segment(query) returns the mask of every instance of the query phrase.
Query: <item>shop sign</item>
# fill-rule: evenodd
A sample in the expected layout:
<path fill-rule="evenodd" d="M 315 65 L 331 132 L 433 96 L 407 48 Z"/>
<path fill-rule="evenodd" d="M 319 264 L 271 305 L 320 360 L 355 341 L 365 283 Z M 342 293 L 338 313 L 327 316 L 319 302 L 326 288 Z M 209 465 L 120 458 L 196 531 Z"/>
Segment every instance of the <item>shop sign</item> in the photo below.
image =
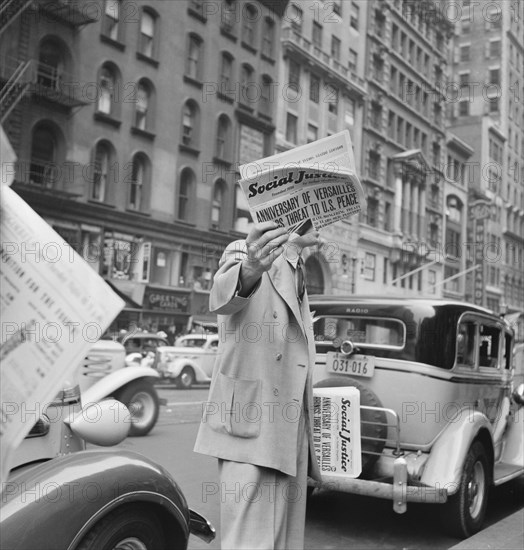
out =
<path fill-rule="evenodd" d="M 187 294 L 174 291 L 150 289 L 146 289 L 144 301 L 144 309 L 145 309 L 176 313 L 187 313 L 189 308 L 189 295 Z"/>
<path fill-rule="evenodd" d="M 474 303 L 477 305 L 484 306 L 484 256 L 483 258 L 484 248 L 481 243 L 484 243 L 484 218 L 477 218 L 475 225 L 475 240 L 476 244 L 475 251 L 475 262 L 477 266 L 474 276 Z"/>

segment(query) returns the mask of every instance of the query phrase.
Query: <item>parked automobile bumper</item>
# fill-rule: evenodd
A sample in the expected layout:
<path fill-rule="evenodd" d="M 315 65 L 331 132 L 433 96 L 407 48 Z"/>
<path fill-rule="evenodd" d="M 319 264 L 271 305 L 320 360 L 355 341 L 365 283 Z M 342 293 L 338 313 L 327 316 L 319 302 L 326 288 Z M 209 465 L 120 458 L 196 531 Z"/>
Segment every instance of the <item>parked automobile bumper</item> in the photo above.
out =
<path fill-rule="evenodd" d="M 308 484 L 313 487 L 321 488 L 391 500 L 395 512 L 402 513 L 407 509 L 407 502 L 430 503 L 445 503 L 448 497 L 446 489 L 422 485 L 409 485 L 407 462 L 403 457 L 399 457 L 394 461 L 393 477 L 392 481 L 387 482 L 362 479 L 356 479 L 339 476 L 332 476 L 328 474 L 322 474 L 322 481 L 309 480 Z"/>
<path fill-rule="evenodd" d="M 209 543 L 214 540 L 216 535 L 216 531 L 212 524 L 208 520 L 198 513 L 191 509 L 190 510 L 190 521 L 189 525 L 191 533 L 197 536 L 203 540 L 207 543 Z"/>

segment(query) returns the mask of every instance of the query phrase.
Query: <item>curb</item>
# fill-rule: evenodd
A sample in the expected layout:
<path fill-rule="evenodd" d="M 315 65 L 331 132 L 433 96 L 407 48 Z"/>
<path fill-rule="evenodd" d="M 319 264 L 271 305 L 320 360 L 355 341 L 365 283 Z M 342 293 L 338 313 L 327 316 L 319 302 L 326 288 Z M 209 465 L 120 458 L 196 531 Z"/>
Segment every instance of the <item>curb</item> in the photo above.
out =
<path fill-rule="evenodd" d="M 524 547 L 524 508 L 511 515 L 453 546 L 448 550 L 522 550 Z"/>

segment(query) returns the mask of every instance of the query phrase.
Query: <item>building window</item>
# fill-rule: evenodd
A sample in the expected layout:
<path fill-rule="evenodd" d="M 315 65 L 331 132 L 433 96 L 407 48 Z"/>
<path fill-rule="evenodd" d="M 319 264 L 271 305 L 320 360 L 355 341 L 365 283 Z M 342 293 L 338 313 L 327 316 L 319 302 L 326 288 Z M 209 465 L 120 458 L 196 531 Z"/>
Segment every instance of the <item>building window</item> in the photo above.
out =
<path fill-rule="evenodd" d="M 468 44 L 466 45 L 461 45 L 460 48 L 460 62 L 466 62 L 470 60 L 470 45 Z"/>
<path fill-rule="evenodd" d="M 356 71 L 357 68 L 358 54 L 357 52 L 350 48 L 349 50 L 348 63 L 348 67 L 350 71 Z"/>
<path fill-rule="evenodd" d="M 300 89 L 300 65 L 296 62 L 290 59 L 289 64 L 289 74 L 288 81 L 289 87 L 296 92 L 299 93 Z"/>
<path fill-rule="evenodd" d="M 182 135 L 181 139 L 183 145 L 194 148 L 198 148 L 199 111 L 195 102 L 188 100 L 183 107 L 182 120 Z"/>
<path fill-rule="evenodd" d="M 373 54 L 373 78 L 379 82 L 382 82 L 383 78 L 384 68 L 384 63 L 383 59 L 379 56 L 375 54 L 374 56 Z"/>
<path fill-rule="evenodd" d="M 310 72 L 310 82 L 309 95 L 309 99 L 315 103 L 319 104 L 320 92 L 320 79 L 314 74 Z"/>
<path fill-rule="evenodd" d="M 41 185 L 45 187 L 51 187 L 57 182 L 57 166 L 56 162 L 57 142 L 53 130 L 39 124 L 33 132 L 32 140 L 29 182 L 33 184 Z"/>
<path fill-rule="evenodd" d="M 460 101 L 459 102 L 459 115 L 462 116 L 468 116 L 469 114 L 469 100 L 462 100 Z"/>
<path fill-rule="evenodd" d="M 499 111 L 499 98 L 497 97 L 491 97 L 493 98 L 488 98 L 489 112 L 491 113 L 495 113 Z"/>
<path fill-rule="evenodd" d="M 178 197 L 178 206 L 177 211 L 178 219 L 184 221 L 192 221 L 192 216 L 191 208 L 192 204 L 192 196 L 195 178 L 192 170 L 188 168 L 184 168 L 181 173 L 180 177 Z"/>
<path fill-rule="evenodd" d="M 501 40 L 490 40 L 488 45 L 486 46 L 490 49 L 488 49 L 488 56 L 491 58 L 500 58 L 501 54 Z"/>
<path fill-rule="evenodd" d="M 275 27 L 274 22 L 271 18 L 267 17 L 264 20 L 263 28 L 262 45 L 262 54 L 269 58 L 273 58 L 273 53 L 275 34 Z"/>
<path fill-rule="evenodd" d="M 308 124 L 307 135 L 307 143 L 315 142 L 318 138 L 318 128 L 312 124 Z"/>
<path fill-rule="evenodd" d="M 333 35 L 332 37 L 331 46 L 331 56 L 336 62 L 340 61 L 340 53 L 341 43 L 340 39 Z"/>
<path fill-rule="evenodd" d="M 150 109 L 151 87 L 146 81 L 140 81 L 137 87 L 137 91 L 135 113 L 135 127 L 141 130 L 145 130 L 148 129 L 148 113 Z"/>
<path fill-rule="evenodd" d="M 229 147 L 231 139 L 230 134 L 231 124 L 229 118 L 225 115 L 220 115 L 217 126 L 216 143 L 216 157 L 223 160 L 229 160 L 230 156 L 229 151 Z"/>
<path fill-rule="evenodd" d="M 256 22 L 258 18 L 258 10 L 251 4 L 247 4 L 242 11 L 242 42 L 252 47 L 256 42 Z"/>
<path fill-rule="evenodd" d="M 296 144 L 297 142 L 297 135 L 298 117 L 290 113 L 287 113 L 286 124 L 286 141 Z"/>
<path fill-rule="evenodd" d="M 397 137 L 396 141 L 401 144 L 404 136 L 404 122 L 402 118 L 398 116 L 397 117 Z"/>
<path fill-rule="evenodd" d="M 367 280 L 374 281 L 375 279 L 375 273 L 376 255 L 371 253 L 366 252 L 365 254 L 363 270 L 363 278 Z"/>
<path fill-rule="evenodd" d="M 338 95 L 339 93 L 337 88 L 334 85 L 328 84 L 326 86 L 326 101 L 328 104 L 328 112 L 334 114 L 338 114 Z"/>
<path fill-rule="evenodd" d="M 395 121 L 396 117 L 394 112 L 390 110 L 388 114 L 388 126 L 387 133 L 390 138 L 394 139 L 395 129 Z"/>
<path fill-rule="evenodd" d="M 351 6 L 350 15 L 350 26 L 356 30 L 358 31 L 359 27 L 359 26 L 360 7 L 353 3 Z"/>
<path fill-rule="evenodd" d="M 131 172 L 131 177 L 130 181 L 128 207 L 131 209 L 139 211 L 143 209 L 144 205 L 144 197 L 146 181 L 146 161 L 144 156 L 140 154 L 136 154 L 133 158 Z"/>
<path fill-rule="evenodd" d="M 102 33 L 108 37 L 115 41 L 119 41 L 120 19 L 120 8 L 121 0 L 105 0 L 105 6 L 102 27 Z"/>
<path fill-rule="evenodd" d="M 355 100 L 348 98 L 346 102 L 346 106 L 345 119 L 346 124 L 350 126 L 353 126 L 355 121 Z"/>
<path fill-rule="evenodd" d="M 489 84 L 492 85 L 500 85 L 500 68 L 489 69 Z"/>
<path fill-rule="evenodd" d="M 195 80 L 200 80 L 202 69 L 203 41 L 198 35 L 190 34 L 188 41 L 186 60 L 185 75 Z"/>
<path fill-rule="evenodd" d="M 146 10 L 142 11 L 140 23 L 139 52 L 145 56 L 153 59 L 155 55 L 155 35 L 156 17 L 150 12 Z"/>
<path fill-rule="evenodd" d="M 225 193 L 226 185 L 225 181 L 219 178 L 214 185 L 211 209 L 211 227 L 217 229 L 221 227 L 221 215 L 224 202 L 224 197 Z"/>
<path fill-rule="evenodd" d="M 240 102 L 246 104 L 250 103 L 251 101 L 256 100 L 256 96 L 258 92 L 254 85 L 254 71 L 249 65 L 245 64 L 241 66 L 240 85 L 240 91 L 241 93 L 240 98 Z M 252 95 L 254 91 L 255 97 L 251 99 L 251 93 Z"/>
<path fill-rule="evenodd" d="M 100 201 L 105 201 L 106 199 L 109 185 L 109 177 L 111 153 L 110 149 L 107 143 L 101 142 L 96 145 L 94 160 L 94 169 L 90 197 L 91 200 Z"/>
<path fill-rule="evenodd" d="M 289 11 L 285 19 L 286 20 L 291 22 L 291 26 L 294 31 L 300 34 L 302 33 L 303 19 L 303 11 L 298 6 L 294 4 L 289 4 Z"/>
<path fill-rule="evenodd" d="M 233 34 L 235 29 L 235 26 L 237 18 L 237 4 L 236 0 L 225 0 L 221 7 L 221 28 L 228 33 Z"/>
<path fill-rule="evenodd" d="M 382 107 L 378 102 L 372 101 L 371 104 L 371 113 L 370 120 L 371 124 L 376 130 L 380 131 L 382 127 Z"/>
<path fill-rule="evenodd" d="M 379 179 L 381 156 L 375 151 L 371 151 L 370 150 L 368 160 L 369 158 L 368 173 L 369 177 L 375 180 Z M 368 203 L 368 211 L 369 209 L 369 201 Z"/>
<path fill-rule="evenodd" d="M 232 90 L 233 62 L 233 58 L 230 53 L 224 52 L 221 56 L 221 65 L 219 78 L 220 80 L 220 92 L 224 94 Z"/>
<path fill-rule="evenodd" d="M 322 27 L 317 21 L 313 21 L 312 34 L 312 40 L 313 46 L 317 48 L 322 49 L 322 31 L 323 31 Z"/>
<path fill-rule="evenodd" d="M 273 82 L 271 78 L 267 75 L 263 75 L 261 79 L 261 83 L 260 100 L 259 105 L 260 113 L 268 117 L 271 117 L 271 106 L 273 102 Z"/>

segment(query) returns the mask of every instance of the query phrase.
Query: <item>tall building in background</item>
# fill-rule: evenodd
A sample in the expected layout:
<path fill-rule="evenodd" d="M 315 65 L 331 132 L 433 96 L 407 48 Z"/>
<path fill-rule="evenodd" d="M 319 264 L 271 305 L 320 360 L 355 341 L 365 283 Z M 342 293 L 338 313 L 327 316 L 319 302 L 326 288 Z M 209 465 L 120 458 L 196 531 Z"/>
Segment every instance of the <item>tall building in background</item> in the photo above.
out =
<path fill-rule="evenodd" d="M 444 81 L 447 70 L 447 50 L 453 27 L 449 20 L 441 15 L 437 3 L 431 1 L 403 2 L 399 0 L 371 0 L 366 3 L 368 24 L 366 35 L 366 72 L 368 91 L 365 103 L 362 146 L 361 177 L 368 200 L 367 210 L 361 217 L 358 247 L 359 280 L 358 289 L 360 293 L 391 293 L 403 295 L 441 295 L 445 264 L 440 253 L 445 233 L 444 202 L 446 182 L 444 166 L 446 157 L 446 134 L 445 97 L 439 85 Z"/>
<path fill-rule="evenodd" d="M 463 0 L 458 14 L 452 53 L 452 80 L 454 84 L 454 97 L 448 109 L 450 129 L 459 137 L 473 147 L 474 152 L 470 160 L 473 171 L 469 179 L 470 202 L 469 219 L 469 240 L 475 243 L 475 250 L 470 253 L 468 260 L 473 270 L 470 276 L 466 299 L 502 313 L 524 312 L 524 23 L 524 4 L 520 2 L 489 2 L 485 0 L 474 2 Z"/>
<path fill-rule="evenodd" d="M 276 152 L 280 152 L 347 129 L 351 134 L 358 172 L 360 168 L 363 106 L 366 92 L 364 77 L 365 67 L 365 39 L 367 24 L 367 1 L 348 1 L 320 2 L 316 0 L 290 1 L 283 20 L 281 58 L 279 75 L 278 116 L 276 138 Z M 308 288 L 311 293 L 354 293 L 356 289 L 358 232 L 358 222 L 355 217 L 322 229 L 322 235 L 328 242 L 321 254 L 312 254 L 305 260 L 308 271 Z"/>
<path fill-rule="evenodd" d="M 131 322 L 152 330 L 173 325 L 182 331 L 190 320 L 214 320 L 207 316 L 208 289 L 222 249 L 234 238 L 244 235 L 246 213 L 236 201 L 237 164 L 274 152 L 276 110 L 270 95 L 277 80 L 281 22 L 287 2 L 225 0 L 220 2 L 184 1 L 175 2 L 112 0 L 60 2 L 9 0 L 3 4 L 0 41 L 2 92 L 1 122 L 19 158 L 13 188 L 127 300 L 118 324 L 125 328 Z"/>

